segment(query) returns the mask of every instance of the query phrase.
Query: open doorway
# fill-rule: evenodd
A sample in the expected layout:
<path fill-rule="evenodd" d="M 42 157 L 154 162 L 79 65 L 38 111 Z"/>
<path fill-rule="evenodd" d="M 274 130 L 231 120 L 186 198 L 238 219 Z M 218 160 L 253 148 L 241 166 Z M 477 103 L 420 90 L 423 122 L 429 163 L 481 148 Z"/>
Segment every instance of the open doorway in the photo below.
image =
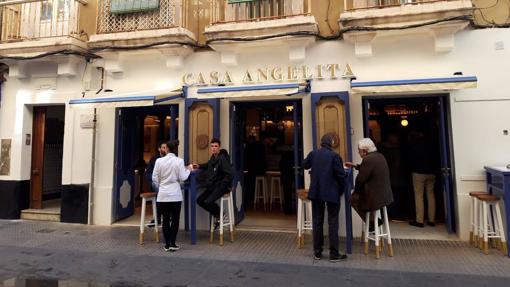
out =
<path fill-rule="evenodd" d="M 158 146 L 163 142 L 177 139 L 178 131 L 178 105 L 173 105 L 160 106 L 121 108 L 117 109 L 115 149 L 115 164 L 114 203 L 114 221 L 120 224 L 129 225 L 139 225 L 141 210 L 140 193 L 151 192 L 150 181 L 151 175 L 147 168 L 151 160 L 159 157 Z"/>
<path fill-rule="evenodd" d="M 453 232 L 454 228 L 452 216 L 454 212 L 453 195 L 449 171 L 451 166 L 450 161 L 448 118 L 443 96 L 433 96 L 427 97 L 418 97 L 392 98 L 365 98 L 365 135 L 370 137 L 375 143 L 378 149 L 386 158 L 389 168 L 394 201 L 388 208 L 388 213 L 391 220 L 392 235 L 398 238 L 431 239 L 444 239 L 449 237 L 448 232 Z"/>
<path fill-rule="evenodd" d="M 300 101 L 259 101 L 255 102 L 243 102 L 233 103 L 233 112 L 231 134 L 231 146 L 234 168 L 244 174 L 243 205 L 244 218 L 239 228 L 267 230 L 296 230 L 296 200 L 295 195 L 296 187 L 302 187 L 303 181 L 302 171 L 295 174 L 295 167 L 300 166 L 300 162 L 303 157 L 302 138 L 301 105 Z"/>
<path fill-rule="evenodd" d="M 22 210 L 21 218 L 26 219 L 56 221 L 60 221 L 61 194 L 62 188 L 62 169 L 63 147 L 65 112 L 65 106 L 37 106 L 33 108 L 33 128 L 32 133 L 33 137 L 32 148 L 31 173 L 30 190 L 30 208 L 26 210 Z"/>

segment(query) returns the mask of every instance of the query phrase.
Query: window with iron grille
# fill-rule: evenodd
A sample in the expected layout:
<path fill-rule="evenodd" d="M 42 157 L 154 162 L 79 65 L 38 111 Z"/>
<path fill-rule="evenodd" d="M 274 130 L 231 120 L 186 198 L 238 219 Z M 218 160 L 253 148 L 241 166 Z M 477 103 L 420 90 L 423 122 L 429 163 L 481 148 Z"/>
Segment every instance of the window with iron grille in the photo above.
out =
<path fill-rule="evenodd" d="M 155 10 L 159 9 L 159 0 L 110 0 L 110 14 L 123 14 L 143 12 L 148 11 Z"/>

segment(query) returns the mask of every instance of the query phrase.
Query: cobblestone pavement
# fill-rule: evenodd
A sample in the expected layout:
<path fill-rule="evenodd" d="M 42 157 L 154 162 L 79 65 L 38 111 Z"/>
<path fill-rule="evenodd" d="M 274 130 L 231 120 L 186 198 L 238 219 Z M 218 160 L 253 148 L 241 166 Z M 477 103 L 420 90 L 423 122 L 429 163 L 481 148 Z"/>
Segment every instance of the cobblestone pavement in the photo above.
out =
<path fill-rule="evenodd" d="M 324 260 L 313 260 L 311 254 L 311 237 L 307 236 L 307 245 L 301 249 L 297 249 L 295 235 L 290 233 L 282 233 L 239 231 L 234 244 L 226 239 L 224 247 L 219 247 L 216 240 L 214 244 L 208 244 L 208 233 L 199 233 L 198 245 L 190 245 L 187 232 L 180 231 L 178 241 L 182 249 L 177 252 L 169 253 L 162 251 L 162 245 L 152 241 L 151 230 L 146 234 L 146 244 L 138 245 L 138 227 L 104 227 L 70 224 L 15 220 L 14 221 L 0 220 L 0 251 L 3 257 L 0 261 L 0 274 L 17 274 L 13 266 L 27 267 L 23 274 L 32 272 L 38 276 L 46 276 L 48 272 L 44 272 L 44 257 L 55 258 L 55 254 L 69 256 L 68 260 L 73 260 L 73 264 L 85 264 L 93 266 L 104 266 L 104 261 L 120 267 L 129 268 L 119 263 L 112 263 L 112 259 L 104 260 L 107 255 L 120 261 L 139 260 L 143 258 L 152 258 L 156 265 L 170 257 L 173 262 L 185 262 L 199 273 L 203 271 L 195 262 L 217 262 L 217 266 L 227 266 L 231 268 L 248 264 L 257 270 L 271 271 L 267 266 L 280 266 L 276 269 L 302 270 L 309 267 L 326 273 L 332 270 L 351 270 L 346 274 L 360 274 L 364 272 L 376 276 L 396 276 L 397 281 L 403 284 L 409 280 L 410 275 L 402 276 L 406 272 L 415 276 L 425 276 L 431 280 L 451 276 L 460 284 L 459 277 L 468 282 L 479 282 L 469 276 L 486 276 L 508 283 L 510 275 L 510 260 L 494 249 L 487 255 L 463 242 L 449 241 L 394 240 L 395 256 L 391 258 L 384 255 L 379 259 L 375 259 L 373 249 L 368 256 L 362 255 L 361 244 L 355 241 L 353 253 L 346 261 L 334 264 Z M 39 254 L 39 259 L 30 261 L 32 253 Z M 67 273 L 57 273 L 51 275 L 58 277 Z M 60 266 L 64 270 L 69 266 Z M 364 275 L 359 278 L 371 278 Z M 125 273 L 130 273 L 128 268 Z"/>

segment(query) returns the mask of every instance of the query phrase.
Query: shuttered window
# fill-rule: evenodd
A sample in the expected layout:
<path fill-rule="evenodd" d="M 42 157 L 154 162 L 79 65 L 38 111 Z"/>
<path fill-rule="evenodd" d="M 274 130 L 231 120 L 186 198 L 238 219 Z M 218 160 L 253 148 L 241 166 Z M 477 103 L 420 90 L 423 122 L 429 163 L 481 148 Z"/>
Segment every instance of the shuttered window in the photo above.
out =
<path fill-rule="evenodd" d="M 122 14 L 142 12 L 159 9 L 159 0 L 110 0 L 110 14 Z"/>
<path fill-rule="evenodd" d="M 254 0 L 228 0 L 228 4 L 234 4 L 239 3 L 252 2 L 256 0 Z"/>

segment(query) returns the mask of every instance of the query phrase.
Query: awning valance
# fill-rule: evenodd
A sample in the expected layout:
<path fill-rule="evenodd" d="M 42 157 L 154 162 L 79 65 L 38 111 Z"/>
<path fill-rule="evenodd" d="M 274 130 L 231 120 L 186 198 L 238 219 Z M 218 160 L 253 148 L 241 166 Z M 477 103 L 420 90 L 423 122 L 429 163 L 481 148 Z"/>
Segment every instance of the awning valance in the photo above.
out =
<path fill-rule="evenodd" d="M 175 90 L 177 91 L 165 92 L 145 92 L 126 94 L 110 95 L 106 97 L 72 99 L 69 103 L 72 108 L 108 108 L 127 107 L 148 106 L 169 104 L 183 97 L 183 90 Z"/>
<path fill-rule="evenodd" d="M 463 77 L 459 76 L 460 77 L 434 78 L 415 79 L 403 80 L 373 81 L 351 81 L 351 89 L 353 93 L 400 93 L 423 92 L 446 91 L 472 88 L 476 88 L 477 84 L 477 78 L 473 76 L 469 76 Z"/>
<path fill-rule="evenodd" d="M 306 92 L 307 88 L 307 83 L 286 83 L 282 84 L 259 85 L 241 86 L 218 87 L 210 88 L 199 88 L 197 91 L 197 98 L 223 98 L 242 97 L 265 96 L 272 96 L 285 95 L 289 96 L 303 92 Z"/>

